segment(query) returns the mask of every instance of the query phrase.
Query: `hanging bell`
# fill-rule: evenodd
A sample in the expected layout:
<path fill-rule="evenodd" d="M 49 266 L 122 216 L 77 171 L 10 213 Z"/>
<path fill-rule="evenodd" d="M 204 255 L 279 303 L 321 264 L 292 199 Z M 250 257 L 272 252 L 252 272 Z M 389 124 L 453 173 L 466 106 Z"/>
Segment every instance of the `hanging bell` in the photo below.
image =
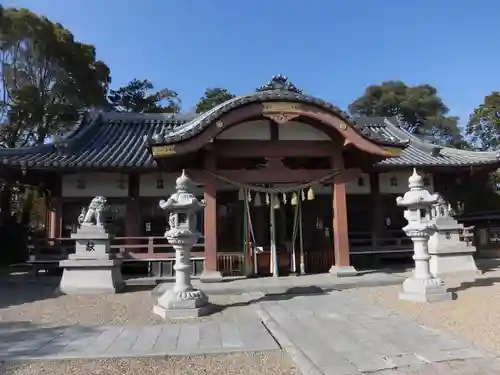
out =
<path fill-rule="evenodd" d="M 256 192 L 254 200 L 254 206 L 256 207 L 260 207 L 262 205 L 261 200 L 260 193 L 258 192 Z"/>
<path fill-rule="evenodd" d="M 287 203 L 287 197 L 286 193 L 283 193 L 282 196 L 283 203 L 286 205 Z"/>
<path fill-rule="evenodd" d="M 307 196 L 307 200 L 314 200 L 315 198 L 314 192 L 312 186 L 311 186 L 308 191 Z"/>
<path fill-rule="evenodd" d="M 273 207 L 275 210 L 280 209 L 280 202 L 279 197 L 275 196 L 273 198 L 274 203 L 274 207 Z"/>
<path fill-rule="evenodd" d="M 296 206 L 297 204 L 297 193 L 295 192 L 293 192 L 291 200 L 291 204 L 292 206 Z"/>
<path fill-rule="evenodd" d="M 238 200 L 240 201 L 244 201 L 245 199 L 245 194 L 243 188 L 240 188 L 238 192 Z"/>
<path fill-rule="evenodd" d="M 265 202 L 266 200 L 266 205 L 269 205 L 270 203 L 270 198 L 269 193 L 266 193 Z"/>

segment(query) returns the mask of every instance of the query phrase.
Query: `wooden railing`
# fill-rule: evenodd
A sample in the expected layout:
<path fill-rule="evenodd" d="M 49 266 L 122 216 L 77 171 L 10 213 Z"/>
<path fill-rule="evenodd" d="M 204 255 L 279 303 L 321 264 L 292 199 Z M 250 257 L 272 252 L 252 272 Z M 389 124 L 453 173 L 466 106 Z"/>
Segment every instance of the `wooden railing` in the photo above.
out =
<path fill-rule="evenodd" d="M 116 237 L 111 239 L 111 248 L 118 257 L 127 260 L 161 260 L 171 258 L 175 256 L 174 250 L 164 237 Z M 75 252 L 75 240 L 70 238 L 43 238 L 41 239 L 32 239 L 28 245 L 31 259 L 44 260 L 59 260 L 66 259 L 68 255 Z M 192 257 L 204 257 L 204 243 L 198 243 L 193 246 Z"/>
<path fill-rule="evenodd" d="M 241 253 L 217 253 L 217 266 L 219 270 L 223 276 L 242 276 L 244 271 L 244 255 Z"/>
<path fill-rule="evenodd" d="M 111 240 L 111 249 L 116 253 L 118 258 L 128 261 L 151 261 L 150 272 L 160 276 L 171 276 L 174 272 L 172 268 L 175 255 L 172 245 L 163 237 L 116 237 Z M 387 237 L 377 237 L 369 232 L 358 232 L 349 234 L 350 248 L 351 255 L 402 253 L 412 253 L 412 242 L 402 231 L 386 233 Z M 69 254 L 74 253 L 75 249 L 75 240 L 70 238 L 44 238 L 31 240 L 29 245 L 30 262 L 56 262 L 67 258 Z M 218 270 L 225 276 L 242 276 L 244 271 L 244 257 L 242 253 L 236 252 L 223 253 L 219 252 L 217 256 L 217 262 Z M 329 249 L 322 251 L 306 251 L 304 257 L 306 272 L 327 272 L 334 262 L 333 250 Z M 204 251 L 204 243 L 197 243 L 192 251 L 193 265 L 193 274 L 199 274 L 203 271 Z M 462 241 L 472 244 L 474 238 L 473 227 L 466 227 L 460 237 Z M 492 231 L 492 244 L 500 245 L 500 227 L 496 232 Z"/>

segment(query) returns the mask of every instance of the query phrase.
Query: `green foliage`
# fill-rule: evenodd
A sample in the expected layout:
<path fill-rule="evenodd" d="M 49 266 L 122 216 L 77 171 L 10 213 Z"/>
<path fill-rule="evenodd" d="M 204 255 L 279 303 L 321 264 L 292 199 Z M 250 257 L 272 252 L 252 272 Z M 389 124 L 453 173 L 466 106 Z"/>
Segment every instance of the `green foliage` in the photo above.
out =
<path fill-rule="evenodd" d="M 234 95 L 224 88 L 207 88 L 204 93 L 204 96 L 200 100 L 196 106 L 196 113 L 202 113 L 207 111 L 213 108 L 218 105 L 223 103 L 235 97 Z"/>
<path fill-rule="evenodd" d="M 462 147 L 466 146 L 458 127 L 458 118 L 447 116 L 449 110 L 437 94 L 437 90 L 430 85 L 407 86 L 403 81 L 387 81 L 380 84 L 370 86 L 366 89 L 364 94 L 349 105 L 349 110 L 353 116 L 376 116 L 385 117 L 398 116 L 403 127 L 411 133 L 424 136 L 436 144 Z"/>
<path fill-rule="evenodd" d="M 148 113 L 178 113 L 181 108 L 181 101 L 178 94 L 174 91 L 167 89 L 163 89 L 156 92 L 151 92 L 154 88 L 153 84 L 148 80 L 140 80 L 134 79 L 126 85 L 116 90 L 111 90 L 108 96 L 109 106 L 111 110 L 121 112 Z"/>
<path fill-rule="evenodd" d="M 5 147 L 26 146 L 43 143 L 48 136 L 65 132 L 77 118 L 81 111 L 88 108 L 99 108 L 106 104 L 106 94 L 110 80 L 109 68 L 102 62 L 97 60 L 94 46 L 77 42 L 71 32 L 62 26 L 35 14 L 26 9 L 0 8 L 0 67 L 1 71 L 0 106 L 0 143 Z"/>
<path fill-rule="evenodd" d="M 494 92 L 485 97 L 483 103 L 478 106 L 470 117 L 466 129 L 466 134 L 470 137 L 473 144 L 476 149 L 485 151 L 488 150 L 497 150 L 500 146 L 500 92 Z"/>

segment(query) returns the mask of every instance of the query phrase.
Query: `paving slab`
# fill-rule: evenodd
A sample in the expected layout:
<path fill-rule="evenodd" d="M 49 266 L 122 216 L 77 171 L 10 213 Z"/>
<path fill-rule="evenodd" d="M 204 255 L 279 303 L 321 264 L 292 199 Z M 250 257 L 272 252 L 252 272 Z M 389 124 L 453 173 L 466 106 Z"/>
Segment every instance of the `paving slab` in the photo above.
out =
<path fill-rule="evenodd" d="M 279 346 L 257 317 L 243 321 L 205 321 L 198 323 L 188 323 L 142 326 L 137 326 L 63 327 L 58 330 L 31 329 L 2 337 L 2 343 L 0 347 L 0 360 L 81 359 L 147 357 L 173 355 L 195 355 L 225 353 L 243 351 L 256 351 L 279 350 Z"/>
<path fill-rule="evenodd" d="M 444 366 L 439 363 L 453 363 L 481 360 L 493 369 L 498 363 L 497 359 L 484 351 L 464 341 L 442 332 L 424 327 L 406 318 L 339 291 L 306 295 L 284 296 L 261 296 L 258 300 L 255 292 L 250 296 L 259 301 L 253 306 L 270 331 L 281 342 L 285 342 L 284 349 L 294 346 L 291 355 L 306 374 L 340 374 L 344 375 L 365 374 L 419 374 L 419 371 L 432 371 Z M 457 368 L 450 375 L 458 374 L 463 369 Z"/>

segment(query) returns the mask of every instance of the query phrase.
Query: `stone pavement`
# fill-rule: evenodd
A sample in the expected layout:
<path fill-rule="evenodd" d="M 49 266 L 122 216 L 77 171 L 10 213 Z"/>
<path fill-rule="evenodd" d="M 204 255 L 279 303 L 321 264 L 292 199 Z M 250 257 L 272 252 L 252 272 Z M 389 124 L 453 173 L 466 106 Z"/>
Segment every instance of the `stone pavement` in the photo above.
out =
<path fill-rule="evenodd" d="M 260 301 L 257 305 L 257 312 L 269 330 L 282 346 L 295 360 L 305 375 L 349 375 L 368 373 L 389 375 L 414 374 L 441 374 L 443 368 L 451 366 L 452 361 L 467 361 L 480 359 L 489 366 L 490 372 L 486 371 L 481 374 L 492 374 L 500 368 L 496 360 L 486 353 L 462 341 L 434 330 L 423 327 L 401 316 L 370 304 L 341 292 L 333 292 L 317 295 L 289 296 L 265 296 L 253 294 L 253 298 Z M 469 374 L 456 371 L 445 374 Z M 469 365 L 468 369 L 474 369 L 473 365 Z"/>
<path fill-rule="evenodd" d="M 15 329 L 0 329 L 0 360 L 66 359 L 81 359 L 147 357 L 174 355 L 190 355 L 224 353 L 242 351 L 263 351 L 280 349 L 278 345 L 262 324 L 256 317 L 245 321 L 225 320 L 204 321 L 199 323 L 189 323 L 143 326 L 138 327 L 130 326 L 87 327 L 78 326 L 47 328 Z"/>
<path fill-rule="evenodd" d="M 327 293 L 309 294 L 266 294 L 258 292 L 246 293 L 244 297 L 244 310 L 230 316 L 214 316 L 198 323 L 188 322 L 175 324 L 136 326 L 25 328 L 0 328 L 0 360 L 67 359 L 80 359 L 150 357 L 172 355 L 194 355 L 224 353 L 243 351 L 264 351 L 284 349 L 291 355 L 304 375 L 357 375 L 362 374 L 385 375 L 445 375 L 500 374 L 500 363 L 496 357 L 463 341 L 440 332 L 419 325 L 406 318 L 373 305 L 352 295 L 337 291 Z M 305 291 L 297 286 L 295 292 Z"/>

